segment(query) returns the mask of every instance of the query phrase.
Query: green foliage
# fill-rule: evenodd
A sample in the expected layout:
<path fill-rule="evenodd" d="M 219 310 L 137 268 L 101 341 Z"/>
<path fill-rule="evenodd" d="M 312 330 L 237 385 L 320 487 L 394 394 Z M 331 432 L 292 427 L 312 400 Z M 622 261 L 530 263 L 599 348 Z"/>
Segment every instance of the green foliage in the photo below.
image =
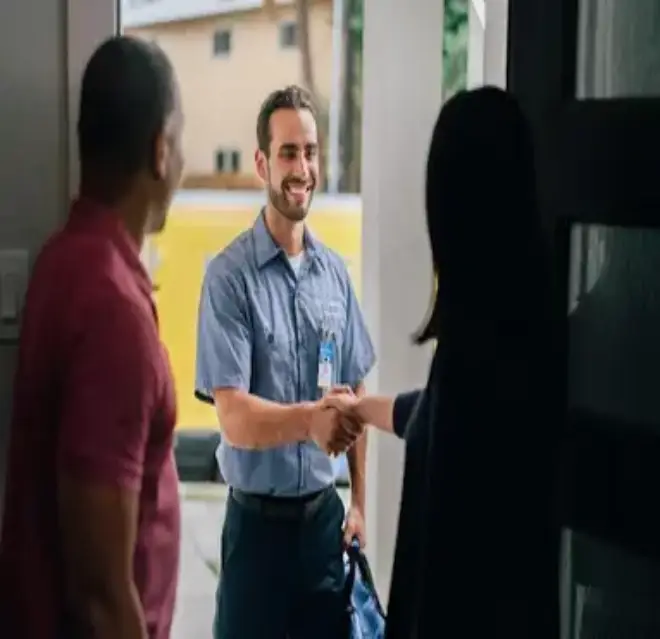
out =
<path fill-rule="evenodd" d="M 466 87 L 467 68 L 468 26 L 468 0 L 445 0 L 443 51 L 443 99 L 446 100 L 458 91 Z"/>
<path fill-rule="evenodd" d="M 349 29 L 352 33 L 355 39 L 355 43 L 359 51 L 362 52 L 363 40 L 363 33 L 364 17 L 363 10 L 364 0 L 352 0 L 349 5 L 350 16 L 348 22 Z"/>

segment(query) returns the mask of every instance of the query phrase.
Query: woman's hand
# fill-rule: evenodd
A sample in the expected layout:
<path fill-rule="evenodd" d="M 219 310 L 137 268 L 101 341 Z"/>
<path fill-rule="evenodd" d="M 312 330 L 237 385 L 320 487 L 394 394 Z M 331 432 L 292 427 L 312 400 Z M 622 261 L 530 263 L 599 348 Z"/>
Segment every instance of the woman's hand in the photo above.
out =
<path fill-rule="evenodd" d="M 358 401 L 352 390 L 348 387 L 344 386 L 339 386 L 332 389 L 325 395 L 321 401 L 324 408 L 338 412 L 338 427 L 334 435 L 333 442 L 333 448 L 339 451 L 343 451 L 351 447 L 364 431 L 365 426 L 363 420 L 360 419 L 355 410 Z"/>

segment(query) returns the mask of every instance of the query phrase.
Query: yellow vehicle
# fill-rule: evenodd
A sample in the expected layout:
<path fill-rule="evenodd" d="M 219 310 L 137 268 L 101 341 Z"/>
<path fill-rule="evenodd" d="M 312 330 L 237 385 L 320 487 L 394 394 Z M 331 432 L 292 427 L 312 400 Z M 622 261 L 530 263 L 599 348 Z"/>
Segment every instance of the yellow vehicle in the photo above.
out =
<path fill-rule="evenodd" d="M 152 237 L 145 248 L 144 258 L 153 281 L 162 337 L 169 351 L 178 397 L 177 460 L 181 477 L 188 480 L 218 478 L 214 454 L 221 435 L 213 407 L 200 402 L 194 396 L 197 313 L 202 279 L 207 263 L 237 236 L 252 225 L 265 199 L 261 192 L 182 190 L 177 193 L 170 212 L 166 228 L 160 235 Z M 309 226 L 313 234 L 345 259 L 359 298 L 361 263 L 361 197 L 354 195 L 320 195 L 315 197 L 308 219 Z M 339 474 L 346 474 L 343 463 Z"/>

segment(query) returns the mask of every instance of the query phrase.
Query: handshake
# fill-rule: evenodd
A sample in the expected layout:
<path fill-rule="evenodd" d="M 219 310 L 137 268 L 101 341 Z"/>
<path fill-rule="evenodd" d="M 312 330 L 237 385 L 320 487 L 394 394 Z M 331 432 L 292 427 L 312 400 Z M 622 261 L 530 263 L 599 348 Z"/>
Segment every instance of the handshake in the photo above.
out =
<path fill-rule="evenodd" d="M 359 401 L 351 389 L 345 386 L 338 386 L 333 388 L 320 400 L 315 405 L 310 426 L 310 439 L 318 445 L 322 450 L 331 455 L 338 455 L 349 449 L 364 432 L 366 425 L 359 415 L 358 411 Z"/>

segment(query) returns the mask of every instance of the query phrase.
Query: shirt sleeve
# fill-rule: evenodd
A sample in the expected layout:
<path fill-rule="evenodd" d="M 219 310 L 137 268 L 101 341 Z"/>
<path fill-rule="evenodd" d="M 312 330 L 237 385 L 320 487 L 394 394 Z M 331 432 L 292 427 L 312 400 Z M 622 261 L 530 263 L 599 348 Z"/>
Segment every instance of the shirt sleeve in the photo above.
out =
<path fill-rule="evenodd" d="M 406 428 L 415 409 L 419 401 L 422 391 L 418 389 L 413 391 L 402 393 L 396 396 L 393 409 L 393 431 L 400 439 L 405 439 Z"/>
<path fill-rule="evenodd" d="M 364 380 L 375 364 L 376 359 L 374 347 L 352 285 L 346 274 L 348 282 L 348 290 L 346 328 L 342 347 L 341 378 L 338 382 L 354 388 Z"/>
<path fill-rule="evenodd" d="M 252 333 L 245 298 L 239 292 L 236 281 L 223 267 L 223 262 L 216 258 L 208 268 L 203 282 L 199 308 L 197 341 L 195 394 L 200 400 L 212 402 L 214 390 L 222 388 L 234 388 L 248 391 L 250 386 L 252 349 Z"/>
<path fill-rule="evenodd" d="M 83 320 L 82 328 L 68 353 L 61 397 L 61 420 L 57 446 L 58 470 L 72 477 L 131 490 L 140 490 L 143 473 L 145 451 L 158 398 L 158 362 L 162 356 L 153 318 L 127 300 L 118 298 L 94 304 Z"/>

